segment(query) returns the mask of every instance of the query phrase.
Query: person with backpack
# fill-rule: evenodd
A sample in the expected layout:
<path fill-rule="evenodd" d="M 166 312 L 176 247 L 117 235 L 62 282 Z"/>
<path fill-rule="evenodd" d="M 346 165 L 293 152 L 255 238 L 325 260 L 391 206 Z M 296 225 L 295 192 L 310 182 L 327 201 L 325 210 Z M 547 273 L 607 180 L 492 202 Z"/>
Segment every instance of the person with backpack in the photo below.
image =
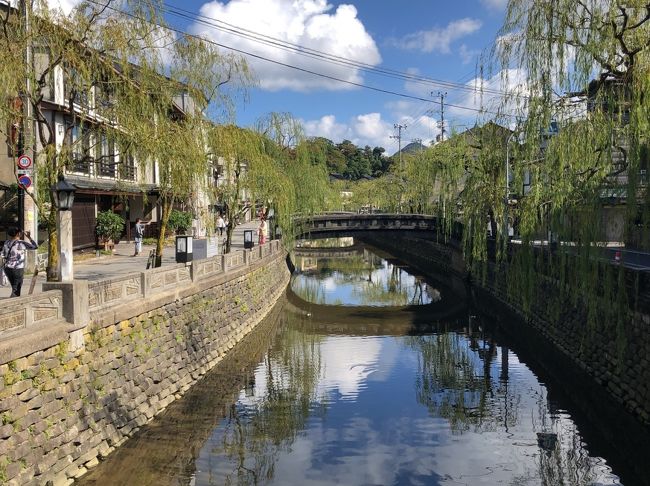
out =
<path fill-rule="evenodd" d="M 135 224 L 135 239 L 134 237 L 135 245 L 135 252 L 133 256 L 137 256 L 141 253 L 142 249 L 142 244 L 144 233 L 144 226 L 150 224 L 150 222 L 142 222 L 141 218 L 137 218 Z"/>
<path fill-rule="evenodd" d="M 37 244 L 31 237 L 29 231 L 25 232 L 16 227 L 10 227 L 7 232 L 9 239 L 5 241 L 2 251 L 2 255 L 4 258 L 4 271 L 11 285 L 12 289 L 11 297 L 20 297 L 24 277 L 25 257 L 25 251 L 28 249 L 37 249 Z M 28 241 L 23 240 L 22 237 L 26 237 Z"/>

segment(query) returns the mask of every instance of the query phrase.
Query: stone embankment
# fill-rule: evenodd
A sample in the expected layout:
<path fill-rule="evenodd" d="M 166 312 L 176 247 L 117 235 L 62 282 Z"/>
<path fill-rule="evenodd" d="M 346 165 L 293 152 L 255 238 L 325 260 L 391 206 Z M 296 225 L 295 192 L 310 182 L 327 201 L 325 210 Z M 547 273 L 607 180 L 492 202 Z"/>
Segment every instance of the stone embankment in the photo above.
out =
<path fill-rule="evenodd" d="M 512 331 L 522 334 L 521 323 L 530 333 L 524 338 L 539 348 L 541 336 L 559 353 L 562 363 L 585 373 L 642 424 L 650 425 L 650 331 L 650 316 L 630 309 L 627 314 L 596 328 L 588 323 L 587 308 L 578 308 L 569 301 L 562 310 L 559 318 L 552 314 L 553 308 L 547 303 L 560 301 L 557 286 L 549 282 L 539 287 L 529 312 L 524 312 L 510 295 L 507 288 L 507 267 L 503 264 L 498 269 L 495 263 L 487 262 L 486 278 L 472 279 L 472 293 L 475 297 L 474 302 L 483 312 L 499 317 L 507 317 L 500 322 Z M 466 280 L 467 274 L 459 244 L 432 241 L 430 236 L 416 236 L 405 233 L 386 233 L 381 235 L 369 232 L 363 234 L 363 240 L 396 255 L 401 259 L 429 275 L 454 275 Z M 566 366 L 560 372 L 565 379 L 570 372 Z M 633 276 L 625 275 L 630 280 L 634 280 Z M 508 319 L 515 315 L 519 319 Z M 581 386 L 578 379 L 576 386 Z"/>
<path fill-rule="evenodd" d="M 100 282 L 75 281 L 69 284 L 53 284 L 40 295 L 7 300 L 0 314 L 0 484 L 17 485 L 70 484 L 176 399 L 213 366 L 264 317 L 284 291 L 290 276 L 286 262 L 286 253 L 277 240 L 256 248 L 197 261 L 188 266 L 180 264 Z"/>

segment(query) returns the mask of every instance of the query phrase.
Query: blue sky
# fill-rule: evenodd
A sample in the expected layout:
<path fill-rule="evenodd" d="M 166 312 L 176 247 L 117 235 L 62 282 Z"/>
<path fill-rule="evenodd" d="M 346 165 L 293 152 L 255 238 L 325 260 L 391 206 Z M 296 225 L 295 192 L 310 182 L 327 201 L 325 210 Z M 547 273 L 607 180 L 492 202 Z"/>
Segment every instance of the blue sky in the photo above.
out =
<path fill-rule="evenodd" d="M 385 0 L 353 0 L 344 2 L 319 0 L 237 0 L 205 2 L 201 0 L 166 0 L 165 5 L 201 15 L 210 24 L 216 24 L 211 19 L 226 22 L 231 27 L 334 55 L 346 60 L 360 61 L 374 68 L 387 69 L 470 86 L 478 86 L 478 57 L 492 47 L 502 21 L 507 0 L 458 0 L 454 2 L 416 0 L 402 4 Z M 251 91 L 249 102 L 238 106 L 236 122 L 244 127 L 253 124 L 257 118 L 272 111 L 289 112 L 302 121 L 308 135 L 326 136 L 336 143 L 347 138 L 360 145 L 383 146 L 392 154 L 397 148 L 394 124 L 407 125 L 403 135 L 403 144 L 418 138 L 428 142 L 439 133 L 440 108 L 438 92 L 447 92 L 446 103 L 474 108 L 480 107 L 480 97 L 474 93 L 432 83 L 420 83 L 361 71 L 352 66 L 326 62 L 246 39 L 191 20 L 169 16 L 168 21 L 183 30 L 202 35 L 221 43 L 273 60 L 337 78 L 430 100 L 426 102 L 374 91 L 316 76 L 253 58 L 250 62 L 260 86 Z M 478 113 L 449 106 L 445 111 L 446 129 L 474 124 Z M 485 72 L 485 85 L 499 88 L 500 83 Z"/>
<path fill-rule="evenodd" d="M 205 19 L 218 19 L 240 28 L 346 59 L 362 62 L 376 68 L 414 74 L 432 79 L 477 86 L 479 56 L 492 47 L 503 18 L 506 0 L 459 0 L 452 2 L 417 0 L 401 4 L 384 0 L 323 1 L 317 0 L 237 0 L 204 3 L 199 0 L 167 0 L 167 4 L 203 15 Z M 270 111 L 290 112 L 303 122 L 308 135 L 325 136 L 337 143 L 346 138 L 360 145 L 384 146 L 390 154 L 397 150 L 394 124 L 407 125 L 403 134 L 403 144 L 417 138 L 428 141 L 439 133 L 440 106 L 438 92 L 447 92 L 445 103 L 476 108 L 480 106 L 480 97 L 470 91 L 432 83 L 418 83 L 399 78 L 383 76 L 303 56 L 188 21 L 184 23 L 170 17 L 170 21 L 192 32 L 207 36 L 221 43 L 274 60 L 337 78 L 430 100 L 425 102 L 362 88 L 301 72 L 267 62 L 253 59 L 251 63 L 259 83 L 248 103 L 239 105 L 237 119 L 239 125 L 248 125 Z M 446 128 L 473 125 L 478 113 L 449 106 L 445 109 Z M 486 83 L 491 80 L 486 71 Z"/>
<path fill-rule="evenodd" d="M 459 107 L 492 109 L 502 101 L 495 93 L 479 95 L 470 88 L 484 87 L 498 92 L 524 82 L 522 71 L 514 69 L 493 73 L 485 69 L 480 79 L 479 58 L 491 49 L 502 21 L 507 0 L 413 0 L 401 3 L 387 0 L 224 0 L 207 2 L 203 0 L 164 0 L 169 22 L 174 28 L 202 36 L 224 45 L 329 77 L 321 77 L 257 59 L 248 59 L 259 85 L 251 91 L 248 102 L 237 106 L 237 124 L 250 127 L 260 117 L 271 112 L 289 112 L 301 120 L 308 136 L 324 136 L 337 143 L 346 138 L 359 145 L 384 146 L 391 155 L 397 148 L 395 124 L 405 125 L 403 144 L 419 138 L 428 143 L 439 134 L 440 108 L 438 92 L 446 92 L 445 126 L 448 134 L 452 127 L 460 131 L 476 122 L 477 112 Z M 244 38 L 241 30 L 274 43 L 283 42 L 338 57 L 338 64 Z M 469 90 L 430 82 L 415 82 L 400 76 L 389 77 L 358 69 L 359 61 L 372 70 L 386 70 L 466 85 Z M 67 13 L 81 0 L 47 0 Z M 420 100 L 376 91 L 336 81 L 332 78 L 416 97 Z M 183 18 L 169 14 L 172 8 L 182 9 Z M 240 36 L 224 31 L 223 27 L 239 31 Z"/>

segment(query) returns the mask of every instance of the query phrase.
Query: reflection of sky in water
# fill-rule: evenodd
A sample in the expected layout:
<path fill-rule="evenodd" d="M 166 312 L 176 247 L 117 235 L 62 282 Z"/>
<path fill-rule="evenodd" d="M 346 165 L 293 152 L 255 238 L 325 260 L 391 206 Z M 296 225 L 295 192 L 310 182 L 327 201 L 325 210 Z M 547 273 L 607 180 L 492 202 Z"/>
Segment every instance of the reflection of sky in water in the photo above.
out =
<path fill-rule="evenodd" d="M 292 290 L 303 299 L 317 304 L 342 305 L 394 306 L 427 304 L 441 300 L 440 292 L 421 279 L 410 274 L 404 269 L 376 256 L 367 250 L 363 250 L 363 255 L 355 258 L 318 258 L 296 257 L 297 272 L 292 279 Z"/>
<path fill-rule="evenodd" d="M 259 484 L 287 485 L 374 484 L 455 485 L 459 484 L 570 485 L 619 484 L 603 460 L 589 456 L 569 415 L 563 411 L 548 412 L 545 388 L 512 352 L 502 361 L 503 347 L 485 348 L 485 344 L 457 334 L 442 336 L 361 337 L 326 336 L 314 341 L 313 355 L 319 360 L 317 379 L 311 392 L 311 405 L 305 421 L 292 440 L 275 443 L 270 437 L 263 447 L 253 441 L 247 443 L 237 455 L 228 458 L 221 447 L 224 433 L 231 433 L 244 423 L 254 428 L 256 416 L 275 402 L 268 396 L 267 381 L 270 376 L 283 388 L 290 389 L 292 362 L 266 358 L 256 369 L 253 395 L 241 393 L 238 407 L 241 414 L 237 423 L 224 421 L 204 446 L 197 462 L 196 485 L 221 484 L 226 475 L 236 478 L 237 462 L 252 471 L 261 453 L 274 464 L 272 478 L 259 478 Z M 449 385 L 428 390 L 428 401 L 422 399 L 424 381 L 430 379 L 440 385 L 449 381 L 450 376 L 427 357 L 451 351 L 456 370 L 456 389 Z M 560 444 L 554 453 L 547 453 L 538 448 L 536 432 L 556 432 Z M 464 407 L 456 401 L 456 408 L 437 407 L 449 397 L 467 397 Z M 506 362 L 508 380 L 501 379 Z"/>

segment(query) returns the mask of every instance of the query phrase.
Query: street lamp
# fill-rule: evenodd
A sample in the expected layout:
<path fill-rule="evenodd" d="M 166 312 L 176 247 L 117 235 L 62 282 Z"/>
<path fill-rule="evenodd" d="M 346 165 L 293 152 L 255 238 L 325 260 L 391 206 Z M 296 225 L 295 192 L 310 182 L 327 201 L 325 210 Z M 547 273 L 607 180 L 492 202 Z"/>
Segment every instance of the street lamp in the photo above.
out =
<path fill-rule="evenodd" d="M 63 282 L 68 282 L 74 280 L 73 269 L 72 217 L 71 209 L 73 204 L 76 187 L 65 180 L 62 174 L 60 174 L 57 183 L 53 184 L 50 188 L 53 203 L 57 210 L 57 219 L 58 251 L 59 255 L 58 270 L 59 280 Z"/>
<path fill-rule="evenodd" d="M 505 240 L 507 241 L 509 237 L 508 208 L 509 202 L 510 193 L 509 195 L 510 173 L 510 144 L 513 138 L 519 134 L 514 129 L 507 139 L 506 144 L 505 176 L 505 189 L 504 208 L 504 212 Z"/>
<path fill-rule="evenodd" d="M 52 185 L 50 189 L 52 196 L 52 200 L 56 208 L 57 208 L 61 211 L 70 211 L 72 207 L 76 190 L 76 186 L 69 183 L 64 179 L 63 175 L 58 175 L 58 182 Z"/>

